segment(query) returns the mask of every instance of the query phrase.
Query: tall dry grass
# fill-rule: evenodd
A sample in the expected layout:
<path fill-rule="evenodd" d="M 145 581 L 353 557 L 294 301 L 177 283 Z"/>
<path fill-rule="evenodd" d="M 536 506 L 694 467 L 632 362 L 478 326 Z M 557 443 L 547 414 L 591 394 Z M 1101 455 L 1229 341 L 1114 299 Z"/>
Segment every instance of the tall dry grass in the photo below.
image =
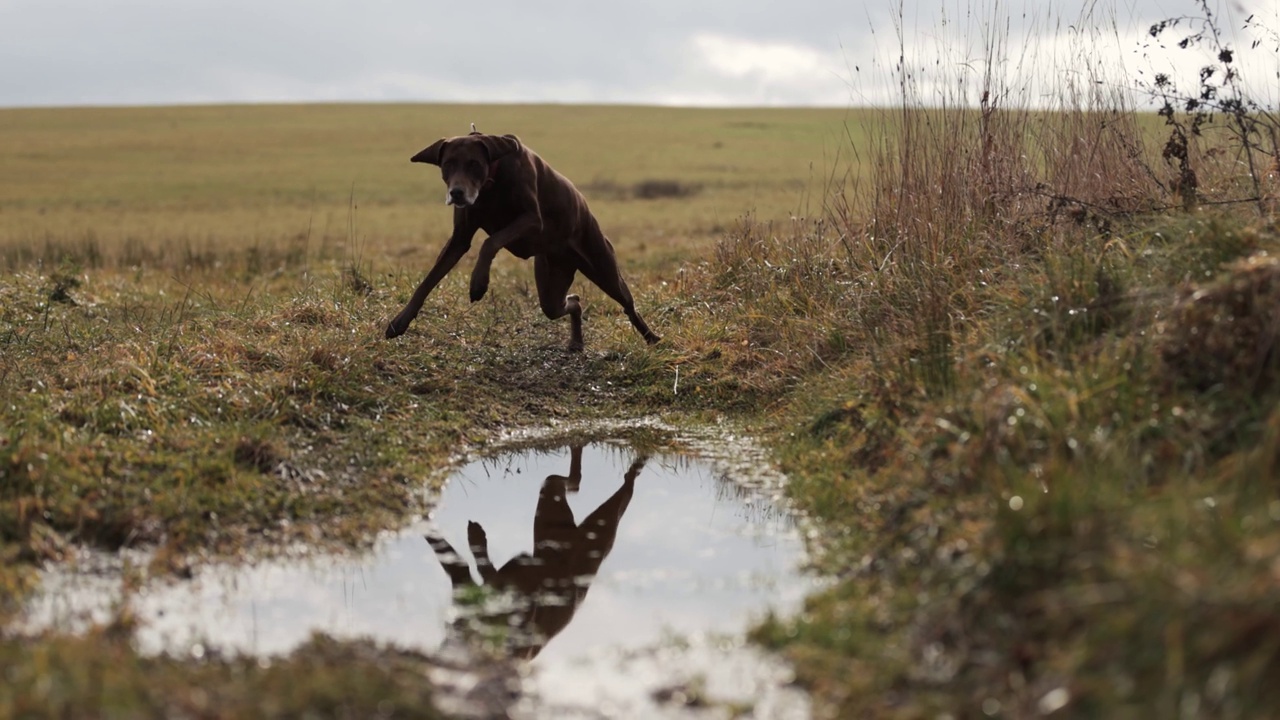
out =
<path fill-rule="evenodd" d="M 751 339 L 772 354 L 770 374 L 798 378 L 806 371 L 852 352 L 878 364 L 911 369 L 930 389 L 950 388 L 956 342 L 996 305 L 1007 303 L 1007 287 L 1048 254 L 1102 237 L 1180 204 L 1175 169 L 1162 160 L 1159 119 L 1138 111 L 1134 92 L 1099 63 L 1089 61 L 1090 36 L 1081 35 L 1069 57 L 1020 57 L 1019 67 L 1037 69 L 1036 81 L 992 71 L 1009 64 L 1006 43 L 994 11 L 980 46 L 986 54 L 973 64 L 987 68 L 978 84 L 970 83 L 968 65 L 928 82 L 903 60 L 893 68 L 900 92 L 896 108 L 883 110 L 851 137 L 867 138 L 866 146 L 853 148 L 854 166 L 832 186 L 820 217 L 765 224 L 746 219 L 722 238 L 715 252 L 715 286 L 729 295 L 751 297 L 758 309 L 749 317 Z M 1108 275 L 1097 261 L 1071 269 L 1059 262 L 1055 270 L 1085 275 L 1060 278 L 1060 284 L 1093 286 L 1075 293 L 1083 304 L 1116 302 L 1122 278 Z M 1052 98 L 1032 97 L 1045 75 L 1064 79 Z M 1196 157 L 1210 159 L 1221 155 L 1205 148 Z"/>

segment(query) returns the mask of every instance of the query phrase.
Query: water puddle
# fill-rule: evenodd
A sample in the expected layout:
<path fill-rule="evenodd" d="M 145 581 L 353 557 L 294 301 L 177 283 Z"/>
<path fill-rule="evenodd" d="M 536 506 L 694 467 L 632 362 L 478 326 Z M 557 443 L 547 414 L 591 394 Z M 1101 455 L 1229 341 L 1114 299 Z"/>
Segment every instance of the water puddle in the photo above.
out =
<path fill-rule="evenodd" d="M 199 565 L 191 580 L 147 582 L 130 594 L 129 605 L 140 624 L 135 638 L 140 651 L 201 654 L 211 649 L 268 656 L 288 652 L 317 631 L 341 638 L 365 637 L 434 654 L 447 654 L 451 648 L 480 646 L 518 661 L 526 699 L 518 714 L 533 717 L 680 716 L 717 703 L 745 703 L 757 717 L 807 717 L 804 695 L 786 687 L 787 669 L 742 644 L 741 632 L 768 610 L 792 613 L 815 585 L 799 572 L 803 547 L 793 519 L 760 490 L 730 479 L 725 463 L 690 455 L 646 454 L 618 441 L 512 453 L 470 463 L 449 478 L 432 516 L 381 540 L 369 554 L 276 559 L 249 565 Z M 70 628 L 108 618 L 122 591 L 119 572 L 91 573 L 80 571 L 50 571 L 28 609 L 26 626 Z"/>

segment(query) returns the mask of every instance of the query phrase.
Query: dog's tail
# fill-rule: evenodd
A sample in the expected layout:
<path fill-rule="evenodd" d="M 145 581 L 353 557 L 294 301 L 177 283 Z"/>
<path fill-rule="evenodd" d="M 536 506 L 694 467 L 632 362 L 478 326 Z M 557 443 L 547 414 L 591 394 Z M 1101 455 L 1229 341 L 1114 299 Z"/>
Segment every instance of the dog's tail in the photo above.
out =
<path fill-rule="evenodd" d="M 479 134 L 479 130 L 478 132 L 476 125 L 473 121 L 470 125 L 471 131 L 470 129 L 471 134 Z"/>

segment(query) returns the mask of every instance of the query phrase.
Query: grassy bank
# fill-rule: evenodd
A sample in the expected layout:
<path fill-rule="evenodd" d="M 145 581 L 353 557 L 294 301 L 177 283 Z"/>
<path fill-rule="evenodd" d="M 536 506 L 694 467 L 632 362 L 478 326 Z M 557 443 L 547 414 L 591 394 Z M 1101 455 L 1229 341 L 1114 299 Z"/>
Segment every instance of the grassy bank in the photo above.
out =
<path fill-rule="evenodd" d="M 821 568 L 844 579 L 830 592 L 813 600 L 803 617 L 768 626 L 760 636 L 792 653 L 820 694 L 840 716 L 898 716 L 991 710 L 1019 718 L 1063 709 L 1071 716 L 1173 715 L 1190 706 L 1194 717 L 1267 717 L 1280 701 L 1270 680 L 1280 668 L 1280 647 L 1273 641 L 1280 593 L 1274 557 L 1280 545 L 1280 499 L 1276 492 L 1275 290 L 1280 234 L 1273 220 L 1229 220 L 1198 217 L 1139 223 L 1108 238 L 1084 238 L 1026 261 L 1020 274 L 982 291 L 982 316 L 949 329 L 944 358 L 930 357 L 928 345 L 901 347 L 843 365 L 815 383 L 821 390 L 788 402 L 783 425 L 795 434 L 780 443 L 796 496 L 825 529 Z"/>
<path fill-rule="evenodd" d="M 317 637 L 288 658 L 270 663 L 249 659 L 207 658 L 185 661 L 168 658 L 139 658 L 129 646 L 127 628 L 112 627 L 81 638 L 51 637 L 25 643 L 0 642 L 0 659 L 6 667 L 6 682 L 0 686 L 0 712 L 4 717 L 147 718 L 295 718 L 299 717 L 358 718 L 382 717 L 429 718 L 446 717 L 432 708 L 431 688 L 424 678 L 432 666 L 422 657 L 362 643 L 337 643 Z"/>

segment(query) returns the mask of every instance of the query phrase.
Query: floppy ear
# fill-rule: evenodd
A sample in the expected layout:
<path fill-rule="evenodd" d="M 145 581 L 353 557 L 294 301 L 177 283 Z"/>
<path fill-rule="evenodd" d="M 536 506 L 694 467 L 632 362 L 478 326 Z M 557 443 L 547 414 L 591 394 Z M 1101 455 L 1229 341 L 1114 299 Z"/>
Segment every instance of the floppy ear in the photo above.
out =
<path fill-rule="evenodd" d="M 517 153 L 522 149 L 522 145 L 516 136 L 512 135 L 497 136 L 489 135 L 479 135 L 477 139 L 482 143 L 489 157 L 491 163 L 509 154 Z"/>
<path fill-rule="evenodd" d="M 416 154 L 411 158 L 411 162 L 415 162 L 426 163 L 439 166 L 440 162 L 440 157 L 444 148 L 448 141 L 446 138 L 442 138 Z"/>

